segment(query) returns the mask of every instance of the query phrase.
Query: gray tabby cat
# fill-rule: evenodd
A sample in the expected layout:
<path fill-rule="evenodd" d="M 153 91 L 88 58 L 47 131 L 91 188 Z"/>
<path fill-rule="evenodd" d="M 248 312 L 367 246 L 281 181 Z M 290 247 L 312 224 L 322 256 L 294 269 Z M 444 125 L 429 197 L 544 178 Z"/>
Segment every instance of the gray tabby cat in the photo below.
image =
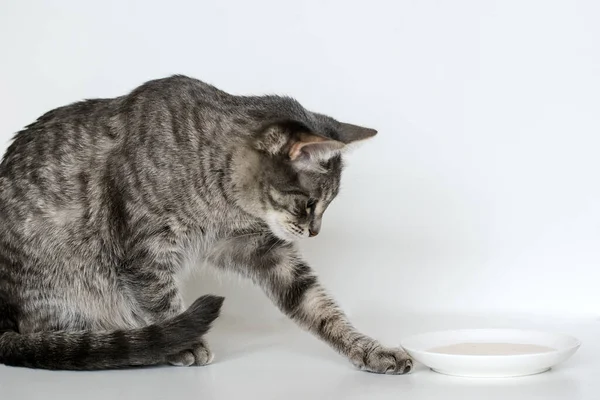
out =
<path fill-rule="evenodd" d="M 0 166 L 0 362 L 9 365 L 51 369 L 89 370 L 169 363 L 175 365 L 206 365 L 213 357 L 203 337 L 219 313 L 224 298 L 204 295 L 185 311 L 179 288 L 190 270 L 202 261 L 218 269 L 234 271 L 257 283 L 287 316 L 331 345 L 360 369 L 381 373 L 403 374 L 411 370 L 412 362 L 401 348 L 388 348 L 356 330 L 319 283 L 311 268 L 300 258 L 294 241 L 319 234 L 323 214 L 338 192 L 342 167 L 341 154 L 349 143 L 373 137 L 377 131 L 339 122 L 323 115 L 307 111 L 293 99 L 279 96 L 247 97 L 230 95 L 198 80 L 180 76 L 148 82 L 122 98 L 89 100 L 52 110 L 17 134 Z"/>

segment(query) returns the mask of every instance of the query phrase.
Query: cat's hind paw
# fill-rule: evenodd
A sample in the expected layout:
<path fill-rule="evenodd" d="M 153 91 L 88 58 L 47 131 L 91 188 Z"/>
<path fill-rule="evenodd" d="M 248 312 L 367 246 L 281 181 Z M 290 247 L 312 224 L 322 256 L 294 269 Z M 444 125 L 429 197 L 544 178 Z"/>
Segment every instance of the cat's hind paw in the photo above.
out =
<path fill-rule="evenodd" d="M 203 366 L 211 363 L 214 358 L 214 354 L 210 350 L 206 343 L 203 341 L 190 350 L 186 350 L 174 355 L 167 357 L 167 362 L 172 365 L 179 366 Z"/>

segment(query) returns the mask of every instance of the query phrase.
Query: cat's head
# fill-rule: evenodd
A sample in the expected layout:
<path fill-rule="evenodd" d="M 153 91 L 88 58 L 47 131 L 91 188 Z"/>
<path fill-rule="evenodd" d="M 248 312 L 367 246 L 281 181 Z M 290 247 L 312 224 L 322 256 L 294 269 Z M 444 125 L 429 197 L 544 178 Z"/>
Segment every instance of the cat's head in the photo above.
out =
<path fill-rule="evenodd" d="M 330 203 L 338 194 L 342 169 L 342 155 L 351 144 L 373 137 L 377 133 L 375 130 L 340 122 L 326 116 L 305 111 L 300 118 L 278 120 L 265 123 L 254 138 L 252 144 L 257 156 L 256 163 L 249 163 L 249 174 L 247 198 L 253 205 L 254 213 L 267 224 L 272 233 L 282 240 L 291 241 L 306 237 L 316 236 L 320 232 L 323 215 Z"/>

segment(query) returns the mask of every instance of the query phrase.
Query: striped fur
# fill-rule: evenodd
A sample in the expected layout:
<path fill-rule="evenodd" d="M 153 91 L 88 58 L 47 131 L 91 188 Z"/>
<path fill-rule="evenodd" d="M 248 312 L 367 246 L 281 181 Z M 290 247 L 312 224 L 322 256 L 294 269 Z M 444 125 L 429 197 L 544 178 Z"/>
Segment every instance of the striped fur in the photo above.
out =
<path fill-rule="evenodd" d="M 121 98 L 87 100 L 50 111 L 16 135 L 0 166 L 0 362 L 12 365 L 54 369 L 98 369 L 166 363 L 177 365 L 204 365 L 213 358 L 202 336 L 218 314 L 223 298 L 205 295 L 185 312 L 179 288 L 191 267 L 204 261 L 218 269 L 234 271 L 258 283 L 285 314 L 347 356 L 358 367 L 374 372 L 405 373 L 412 363 L 401 349 L 389 349 L 355 330 L 296 251 L 295 240 L 318 234 L 323 213 L 338 193 L 342 167 L 341 156 L 347 144 L 374 136 L 375 131 L 344 123 L 307 110 L 291 98 L 275 96 L 232 96 L 200 81 L 181 75 L 146 83 Z"/>

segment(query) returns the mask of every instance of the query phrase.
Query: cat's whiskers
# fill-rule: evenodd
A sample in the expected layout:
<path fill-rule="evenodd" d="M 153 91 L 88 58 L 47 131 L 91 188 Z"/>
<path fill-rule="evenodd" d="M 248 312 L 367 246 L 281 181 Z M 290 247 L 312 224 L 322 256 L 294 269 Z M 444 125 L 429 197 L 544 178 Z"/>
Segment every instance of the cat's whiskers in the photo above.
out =
<path fill-rule="evenodd" d="M 270 231 L 266 230 L 262 231 L 261 231 L 244 234 L 230 237 L 227 238 L 230 239 L 236 239 L 244 237 L 246 237 L 261 236 L 270 233 Z"/>

